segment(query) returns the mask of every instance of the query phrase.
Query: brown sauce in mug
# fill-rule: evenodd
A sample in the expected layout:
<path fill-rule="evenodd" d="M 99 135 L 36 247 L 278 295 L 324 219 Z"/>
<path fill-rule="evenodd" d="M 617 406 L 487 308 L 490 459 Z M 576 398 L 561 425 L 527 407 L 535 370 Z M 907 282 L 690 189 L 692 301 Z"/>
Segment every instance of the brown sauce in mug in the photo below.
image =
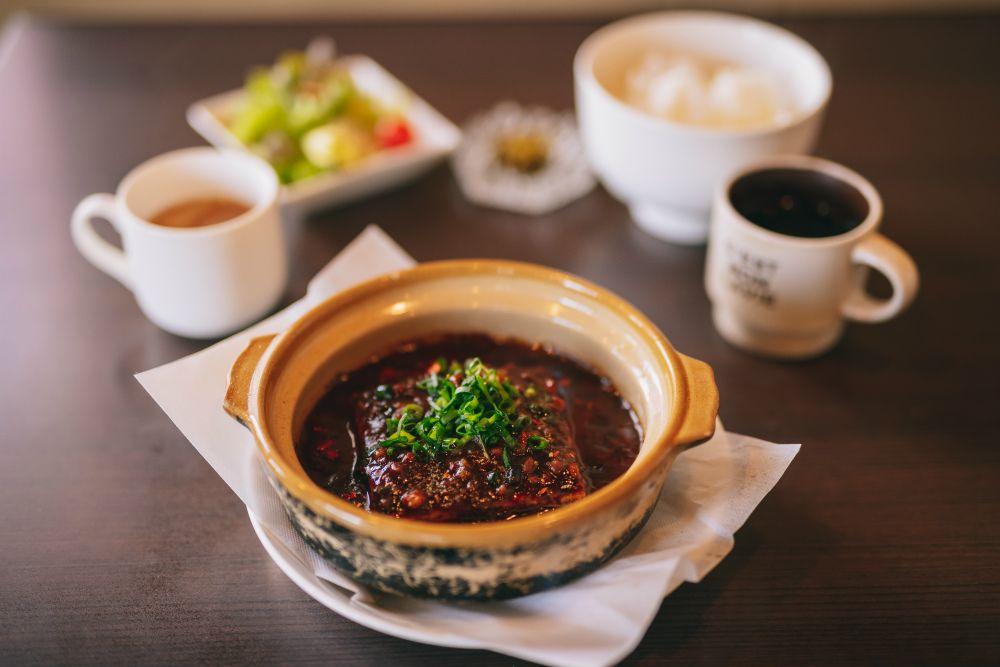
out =
<path fill-rule="evenodd" d="M 461 334 L 409 343 L 357 370 L 340 376 L 308 415 L 297 443 L 298 456 L 309 477 L 318 485 L 367 510 L 407 518 L 444 522 L 496 521 L 544 512 L 574 501 L 606 485 L 622 474 L 635 461 L 641 441 L 641 427 L 631 407 L 616 391 L 609 380 L 541 346 L 495 340 L 487 336 Z"/>
<path fill-rule="evenodd" d="M 251 207 L 241 202 L 229 198 L 213 197 L 186 200 L 163 209 L 150 218 L 151 223 L 161 226 L 176 228 L 195 228 L 208 226 L 228 221 L 249 211 Z"/>

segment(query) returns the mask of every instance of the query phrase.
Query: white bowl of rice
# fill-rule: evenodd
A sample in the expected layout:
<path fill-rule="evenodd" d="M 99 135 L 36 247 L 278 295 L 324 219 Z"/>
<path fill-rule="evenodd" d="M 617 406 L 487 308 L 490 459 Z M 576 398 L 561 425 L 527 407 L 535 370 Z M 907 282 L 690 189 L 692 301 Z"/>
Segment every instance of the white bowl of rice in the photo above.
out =
<path fill-rule="evenodd" d="M 578 49 L 574 62 L 576 109 L 581 133 L 590 164 L 609 192 L 625 203 L 638 226 L 654 236 L 677 243 L 700 244 L 707 239 L 709 209 L 714 190 L 726 175 L 749 161 L 775 154 L 812 152 L 833 84 L 828 64 L 810 44 L 783 28 L 748 17 L 718 12 L 665 11 L 633 17 L 610 24 L 590 35 Z"/>

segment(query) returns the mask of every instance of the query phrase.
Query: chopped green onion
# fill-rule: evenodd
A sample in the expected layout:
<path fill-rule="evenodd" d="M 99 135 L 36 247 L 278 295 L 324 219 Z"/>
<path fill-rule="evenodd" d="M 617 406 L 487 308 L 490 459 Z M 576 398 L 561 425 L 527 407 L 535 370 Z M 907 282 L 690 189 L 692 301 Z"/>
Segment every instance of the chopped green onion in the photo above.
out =
<path fill-rule="evenodd" d="M 534 449 L 539 450 L 547 448 L 550 444 L 548 440 L 540 436 L 533 435 L 528 437 L 526 442 L 528 446 Z"/>
<path fill-rule="evenodd" d="M 516 436 L 531 424 L 531 418 L 523 412 L 522 393 L 495 369 L 488 367 L 477 357 L 460 364 L 440 358 L 432 367 L 432 371 L 416 385 L 428 395 L 426 410 L 416 403 L 405 404 L 392 418 L 386 420 L 387 437 L 378 444 L 388 450 L 405 449 L 430 457 L 453 450 L 475 440 L 487 454 L 489 447 L 501 445 L 503 463 L 509 468 L 511 464 L 510 453 L 518 444 Z M 528 446 L 538 450 L 547 447 L 549 442 L 537 435 L 526 439 Z M 392 388 L 380 384 L 375 393 L 380 398 Z M 526 391 L 523 398 L 530 398 Z"/>

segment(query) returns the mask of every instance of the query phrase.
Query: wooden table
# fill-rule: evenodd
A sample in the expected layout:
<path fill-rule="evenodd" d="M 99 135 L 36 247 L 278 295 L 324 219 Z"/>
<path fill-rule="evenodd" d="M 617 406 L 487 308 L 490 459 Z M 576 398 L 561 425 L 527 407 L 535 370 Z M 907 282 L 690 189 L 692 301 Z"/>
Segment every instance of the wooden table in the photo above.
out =
<path fill-rule="evenodd" d="M 923 276 L 922 293 L 909 313 L 887 325 L 853 326 L 835 352 L 806 364 L 767 363 L 731 349 L 714 333 L 702 284 L 703 251 L 658 243 L 631 226 L 624 208 L 601 190 L 555 214 L 536 219 L 480 209 L 465 201 L 445 166 L 410 187 L 307 220 L 298 238 L 289 301 L 300 297 L 308 278 L 368 223 L 378 223 L 419 260 L 480 255 L 546 263 L 593 279 L 632 300 L 665 330 L 677 348 L 714 365 L 722 395 L 722 415 L 729 429 L 776 441 L 805 443 L 787 474 L 738 534 L 734 551 L 699 585 L 685 585 L 668 598 L 629 664 L 1000 663 L 1000 226 L 997 201 L 1000 194 L 1000 16 L 957 19 L 819 19 L 786 22 L 829 58 L 836 84 L 819 153 L 855 167 L 880 187 L 887 209 L 885 231 L 915 256 Z M 111 190 L 131 166 L 162 151 L 201 143 L 183 120 L 189 102 L 237 85 L 247 68 L 326 31 L 347 51 L 369 53 L 457 122 L 503 98 L 567 108 L 572 105 L 570 66 L 575 47 L 599 23 L 524 23 L 254 27 L 73 27 L 33 23 L 14 40 L 0 72 L 0 314 L 0 660 L 6 663 L 212 663 L 511 664 L 502 656 L 426 646 L 386 637 L 342 619 L 307 597 L 270 562 L 249 526 L 244 508 L 132 378 L 132 374 L 193 352 L 205 344 L 165 335 L 142 317 L 129 293 L 81 259 L 70 243 L 68 221 L 73 206 L 87 193 Z"/>

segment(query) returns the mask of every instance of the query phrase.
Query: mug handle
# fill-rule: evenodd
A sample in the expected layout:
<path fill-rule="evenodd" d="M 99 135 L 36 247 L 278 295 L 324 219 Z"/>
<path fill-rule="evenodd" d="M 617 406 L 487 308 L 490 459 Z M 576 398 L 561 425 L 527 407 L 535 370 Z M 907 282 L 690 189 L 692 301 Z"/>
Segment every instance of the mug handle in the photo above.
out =
<path fill-rule="evenodd" d="M 126 258 L 123 251 L 101 238 L 94 229 L 91 221 L 95 216 L 108 220 L 120 235 L 121 231 L 116 220 L 115 196 L 103 193 L 89 195 L 79 203 L 72 214 L 71 232 L 74 243 L 82 255 L 93 265 L 117 280 L 130 290 L 132 286 Z"/>
<path fill-rule="evenodd" d="M 893 290 L 892 296 L 887 299 L 877 299 L 870 296 L 865 289 L 863 278 L 859 278 L 858 282 L 843 304 L 842 311 L 847 318 L 860 322 L 873 323 L 886 321 L 898 315 L 913 301 L 919 289 L 919 275 L 916 265 L 910 256 L 898 245 L 881 234 L 875 233 L 865 238 L 853 249 L 851 257 L 853 263 L 873 268 L 883 274 L 889 281 Z"/>

